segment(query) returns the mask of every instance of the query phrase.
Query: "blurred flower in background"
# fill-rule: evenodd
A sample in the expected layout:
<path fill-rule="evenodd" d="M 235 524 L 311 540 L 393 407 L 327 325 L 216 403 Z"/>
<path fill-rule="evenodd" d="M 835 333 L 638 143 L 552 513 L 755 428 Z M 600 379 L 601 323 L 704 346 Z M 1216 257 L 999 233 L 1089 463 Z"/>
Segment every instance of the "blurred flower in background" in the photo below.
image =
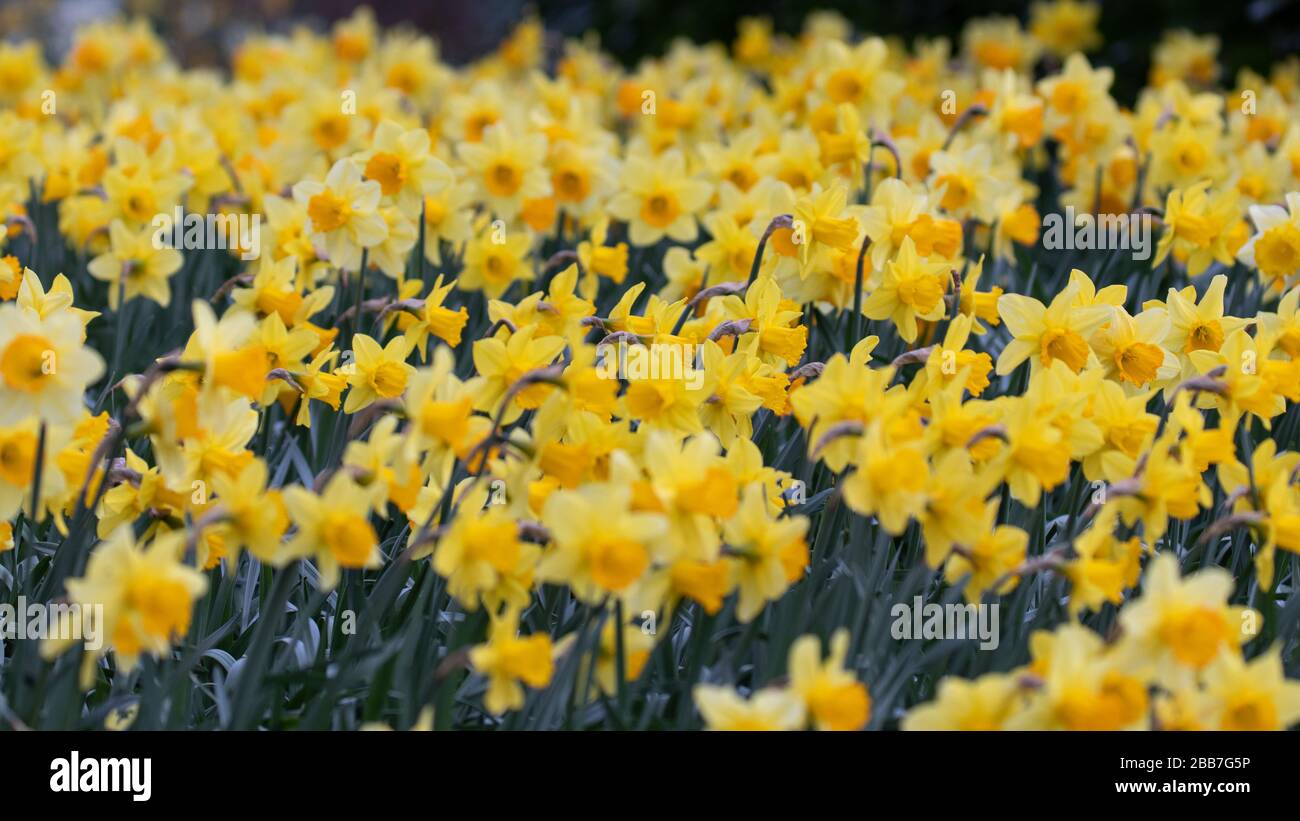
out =
<path fill-rule="evenodd" d="M 629 66 L 648 55 L 663 53 L 674 39 L 685 35 L 697 42 L 732 42 L 742 19 L 770 18 L 775 31 L 797 32 L 810 10 L 838 10 L 863 31 L 887 31 L 907 41 L 919 35 L 956 37 L 966 19 L 982 14 L 1026 18 L 1055 52 L 1096 47 L 1099 33 L 1105 44 L 1099 58 L 1116 70 L 1116 95 L 1122 100 L 1135 93 L 1152 67 L 1151 46 L 1164 31 L 1184 27 L 1215 32 L 1223 44 L 1219 60 L 1231 77 L 1241 65 L 1259 64 L 1300 51 L 1300 4 L 1271 0 L 1220 4 L 1207 0 L 1153 0 L 1138 4 L 1108 4 L 1097 31 L 1090 5 L 1076 2 L 1050 4 L 1025 0 L 915 0 L 867 5 L 855 0 L 750 0 L 746 2 L 678 3 L 650 0 L 445 0 L 423 4 L 400 0 L 95 0 L 0 0 L 0 29 L 8 40 L 39 39 L 56 60 L 69 51 L 73 31 L 86 23 L 120 16 L 148 18 L 184 67 L 220 66 L 250 32 L 263 29 L 286 32 L 302 24 L 321 32 L 365 4 L 373 9 L 379 27 L 409 25 L 436 38 L 443 60 L 457 65 L 486 55 L 505 41 L 518 22 L 534 12 L 545 24 L 548 52 L 565 38 L 596 34 L 602 47 Z"/>
<path fill-rule="evenodd" d="M 460 0 L 422 4 L 386 0 L 364 3 L 342 0 L 94 0 L 6 0 L 0 4 L 0 29 L 9 40 L 37 39 L 45 44 L 48 53 L 58 60 L 71 49 L 73 32 L 87 23 L 117 17 L 147 17 L 185 67 L 217 66 L 251 30 L 287 30 L 299 24 L 320 30 L 364 4 L 374 9 L 378 23 L 385 27 L 404 23 L 433 34 L 444 48 L 444 57 L 453 62 L 465 62 L 494 48 L 525 13 L 524 0 L 494 0 L 485 4 Z"/>

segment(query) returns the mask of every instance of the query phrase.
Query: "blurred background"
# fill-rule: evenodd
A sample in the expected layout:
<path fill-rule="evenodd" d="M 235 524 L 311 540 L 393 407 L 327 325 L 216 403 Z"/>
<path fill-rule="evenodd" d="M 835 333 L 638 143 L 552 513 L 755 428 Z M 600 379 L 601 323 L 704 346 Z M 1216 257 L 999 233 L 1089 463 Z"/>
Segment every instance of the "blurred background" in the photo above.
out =
<path fill-rule="evenodd" d="M 186 65 L 219 65 L 251 28 L 287 31 L 300 24 L 323 28 L 362 5 L 370 5 L 383 25 L 409 24 L 438 39 L 444 59 L 460 64 L 492 50 L 530 10 L 537 12 L 555 40 L 594 30 L 607 51 L 630 66 L 644 56 L 661 53 L 674 37 L 731 42 L 741 16 L 771 16 L 778 31 L 797 32 L 810 9 L 837 9 L 861 30 L 904 37 L 943 35 L 955 37 L 968 18 L 992 14 L 1013 15 L 1026 20 L 1029 3 L 1004 0 L 904 0 L 900 2 L 864 2 L 860 0 L 695 0 L 686 3 L 651 0 L 375 0 L 366 4 L 343 0 L 0 0 L 0 36 L 11 39 L 37 36 L 56 58 L 68 47 L 71 33 L 79 23 L 123 13 L 147 15 L 172 45 L 174 54 Z M 1101 23 L 1106 42 L 1095 58 L 1116 68 L 1116 90 L 1122 99 L 1145 81 L 1152 46 L 1163 30 L 1179 27 L 1218 34 L 1222 41 L 1221 59 L 1229 82 L 1242 65 L 1262 70 L 1277 59 L 1300 53 L 1300 0 L 1104 0 Z"/>

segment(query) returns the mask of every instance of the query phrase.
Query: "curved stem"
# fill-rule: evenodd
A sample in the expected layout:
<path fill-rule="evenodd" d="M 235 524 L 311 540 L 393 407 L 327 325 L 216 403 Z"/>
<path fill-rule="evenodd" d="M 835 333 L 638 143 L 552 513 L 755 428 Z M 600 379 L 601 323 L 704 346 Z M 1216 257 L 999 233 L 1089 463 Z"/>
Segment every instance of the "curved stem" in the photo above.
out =
<path fill-rule="evenodd" d="M 962 113 L 954 123 L 942 147 L 942 151 L 947 151 L 950 147 L 956 136 L 964 126 L 976 117 L 985 116 L 989 113 L 986 107 L 978 103 L 970 106 Z"/>
<path fill-rule="evenodd" d="M 792 228 L 793 218 L 791 214 L 781 214 L 771 220 L 761 237 L 751 266 L 751 270 L 747 281 L 751 285 L 757 277 L 765 247 L 770 236 L 779 228 Z"/>

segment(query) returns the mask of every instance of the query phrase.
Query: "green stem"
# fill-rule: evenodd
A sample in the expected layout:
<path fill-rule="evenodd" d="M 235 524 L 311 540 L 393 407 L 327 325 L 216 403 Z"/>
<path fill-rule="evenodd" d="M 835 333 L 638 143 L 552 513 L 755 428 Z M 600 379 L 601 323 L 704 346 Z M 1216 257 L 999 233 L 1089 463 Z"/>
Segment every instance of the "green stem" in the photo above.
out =
<path fill-rule="evenodd" d="M 422 198 L 416 252 L 417 261 L 416 266 L 417 278 L 427 287 L 428 283 L 425 279 L 425 253 L 424 249 L 426 234 L 426 204 Z"/>
<path fill-rule="evenodd" d="M 847 345 L 846 353 L 852 350 L 861 337 L 860 325 L 862 313 L 862 298 L 865 257 L 871 243 L 870 237 L 866 237 L 863 241 L 856 262 L 853 301 L 853 311 L 848 327 L 850 336 L 846 341 Z"/>
<path fill-rule="evenodd" d="M 107 384 L 112 385 L 117 379 L 120 372 L 121 361 L 125 340 L 126 318 L 125 271 L 118 282 L 118 292 L 114 346 L 111 371 Z"/>
<path fill-rule="evenodd" d="M 615 615 L 616 623 L 615 627 L 616 645 L 616 687 L 618 711 L 621 716 L 626 706 L 627 688 L 625 681 L 627 673 L 624 628 L 625 621 L 623 601 L 620 599 L 615 601 Z"/>
<path fill-rule="evenodd" d="M 31 522 L 34 533 L 37 524 L 40 520 L 40 498 L 46 447 L 47 431 L 46 424 L 43 420 L 40 424 L 31 492 Z"/>
<path fill-rule="evenodd" d="M 349 329 L 349 347 L 351 347 L 351 341 L 361 327 L 362 317 L 362 304 L 364 295 L 365 275 L 368 264 L 368 249 L 363 249 L 360 266 L 358 270 L 354 304 L 354 314 Z"/>
<path fill-rule="evenodd" d="M 765 247 L 772 233 L 779 228 L 792 226 L 792 216 L 787 214 L 781 214 L 771 220 L 761 237 L 755 253 L 747 283 L 751 284 L 755 281 L 759 271 Z"/>

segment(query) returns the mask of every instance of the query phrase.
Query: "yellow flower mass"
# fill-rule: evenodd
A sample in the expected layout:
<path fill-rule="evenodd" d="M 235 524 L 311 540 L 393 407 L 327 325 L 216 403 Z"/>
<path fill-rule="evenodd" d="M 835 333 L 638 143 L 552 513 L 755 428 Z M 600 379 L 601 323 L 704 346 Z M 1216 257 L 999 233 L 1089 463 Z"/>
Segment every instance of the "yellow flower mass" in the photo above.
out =
<path fill-rule="evenodd" d="M 905 41 L 817 13 L 794 35 L 749 17 L 729 45 L 686 42 L 625 68 L 593 38 L 558 40 L 528 16 L 492 54 L 454 66 L 427 35 L 382 28 L 364 8 L 322 32 L 246 33 L 221 70 L 190 69 L 142 22 L 103 22 L 79 30 L 60 61 L 31 42 L 0 48 L 0 598 L 63 608 L 44 639 L 0 653 L 0 721 L 39 727 L 103 726 L 103 716 L 197 728 L 705 728 L 718 730 L 1285 729 L 1300 721 L 1294 620 L 1300 560 L 1300 82 L 1296 61 L 1222 78 L 1216 38 L 1173 31 L 1154 48 L 1148 85 L 1128 96 L 1101 60 L 1101 3 L 1043 0 L 1026 17 L 970 19 L 956 39 Z M 45 706 L 44 681 L 56 682 L 62 715 Z"/>

